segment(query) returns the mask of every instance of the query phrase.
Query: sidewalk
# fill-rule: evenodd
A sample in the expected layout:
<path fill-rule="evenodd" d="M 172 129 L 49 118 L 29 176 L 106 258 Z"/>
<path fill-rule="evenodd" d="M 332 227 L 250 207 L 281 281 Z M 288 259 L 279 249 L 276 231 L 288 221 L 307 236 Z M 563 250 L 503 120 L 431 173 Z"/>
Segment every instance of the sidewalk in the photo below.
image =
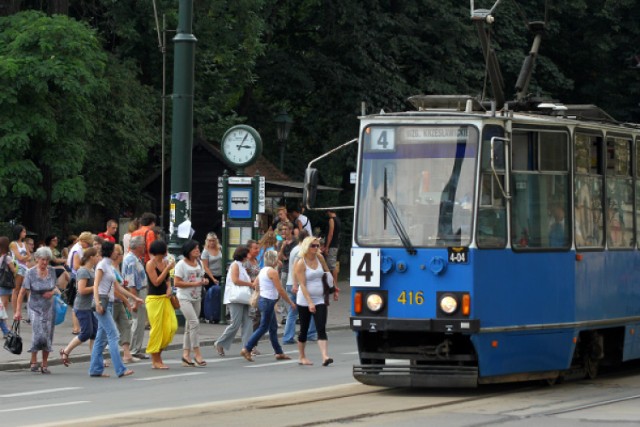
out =
<path fill-rule="evenodd" d="M 340 298 L 339 302 L 331 301 L 327 323 L 327 330 L 348 329 L 351 306 L 351 296 L 348 281 L 340 281 Z M 31 347 L 32 330 L 29 324 L 22 322 L 20 327 L 23 340 L 23 352 L 19 355 L 15 355 L 0 347 L 0 371 L 23 369 L 28 368 L 31 354 L 26 351 Z M 61 365 L 59 350 L 65 347 L 73 337 L 72 333 L 71 315 L 68 310 L 65 322 L 55 327 L 53 350 L 49 359 L 49 366 Z M 213 344 L 216 338 L 222 334 L 227 325 L 200 323 L 200 329 L 201 345 L 205 359 L 209 358 L 218 357 L 213 348 Z M 71 362 L 88 361 L 90 357 L 88 343 L 84 343 L 72 352 L 70 358 Z M 167 350 L 182 349 L 183 327 L 179 327 L 178 331 Z M 233 345 L 230 355 L 239 354 L 241 349 L 239 345 Z M 268 334 L 263 337 L 264 342 L 261 347 L 268 346 Z M 285 353 L 296 346 L 283 346 Z M 240 343 L 240 333 L 238 333 L 234 343 Z M 283 326 L 279 325 L 279 336 L 282 336 Z M 7 323 L 10 328 L 13 319 L 7 319 Z M 145 333 L 145 345 L 148 339 L 148 329 Z M 37 360 L 41 360 L 40 353 Z M 25 314 L 26 309 L 22 309 Z M 108 352 L 104 354 L 108 357 Z"/>

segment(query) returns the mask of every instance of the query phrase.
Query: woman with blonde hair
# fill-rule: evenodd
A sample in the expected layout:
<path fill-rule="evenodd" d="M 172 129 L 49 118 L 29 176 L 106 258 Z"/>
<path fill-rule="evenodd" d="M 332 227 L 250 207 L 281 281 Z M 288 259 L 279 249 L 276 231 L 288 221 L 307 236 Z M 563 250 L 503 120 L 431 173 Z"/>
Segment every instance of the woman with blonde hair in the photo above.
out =
<path fill-rule="evenodd" d="M 87 231 L 84 231 L 79 235 L 77 240 L 70 250 L 67 258 L 66 265 L 69 269 L 71 276 L 71 280 L 67 287 L 66 293 L 67 295 L 67 304 L 73 306 L 77 292 L 77 286 L 76 279 L 77 271 L 81 265 L 81 259 L 85 250 L 91 247 L 94 241 L 92 233 Z M 80 333 L 80 325 L 75 313 L 72 310 L 72 334 L 76 335 Z"/>
<path fill-rule="evenodd" d="M 317 342 L 323 358 L 323 366 L 329 366 L 334 360 L 328 356 L 328 340 L 326 332 L 327 312 L 324 295 L 324 287 L 322 281 L 322 277 L 328 269 L 320 251 L 320 241 L 314 237 L 307 237 L 302 241 L 299 253 L 300 259 L 296 262 L 294 271 L 299 287 L 296 299 L 300 320 L 300 331 L 298 339 L 299 364 L 304 365 L 314 364 L 306 357 L 305 350 L 310 319 L 314 318 L 318 336 Z"/>
<path fill-rule="evenodd" d="M 14 277 L 17 269 L 16 269 L 9 247 L 9 239 L 5 236 L 0 236 L 0 268 L 4 268 L 6 272 L 4 273 Z M 7 287 L 0 287 L 0 302 L 5 311 L 8 310 L 9 304 L 9 298 L 13 292 L 13 288 Z M 8 331 L 3 328 L 4 335 L 6 335 Z M 14 285 L 15 287 L 15 280 Z"/>
<path fill-rule="evenodd" d="M 260 251 L 257 258 L 261 268 L 265 267 L 264 262 L 264 255 L 267 251 L 271 250 L 275 250 L 277 242 L 277 240 L 275 232 L 271 230 L 268 230 L 259 241 L 258 243 Z"/>
<path fill-rule="evenodd" d="M 17 270 L 15 280 L 15 287 L 13 288 L 11 301 L 14 314 L 17 312 L 17 301 L 24 278 L 28 269 L 27 263 L 31 258 L 31 254 L 29 251 L 25 241 L 27 232 L 25 227 L 17 223 L 13 228 L 14 241 L 10 243 L 9 248 L 12 254 L 12 258 L 17 262 Z"/>
<path fill-rule="evenodd" d="M 98 321 L 92 309 L 93 295 L 93 290 L 95 275 L 94 268 L 98 261 L 97 252 L 95 248 L 89 248 L 84 251 L 81 260 L 81 266 L 76 273 L 77 293 L 73 307 L 73 311 L 78 319 L 80 326 L 80 333 L 71 340 L 65 348 L 60 350 L 60 356 L 64 365 L 66 366 L 70 365 L 69 356 L 72 350 L 88 340 L 89 342 L 89 349 L 92 350 L 93 345 L 98 329 Z"/>

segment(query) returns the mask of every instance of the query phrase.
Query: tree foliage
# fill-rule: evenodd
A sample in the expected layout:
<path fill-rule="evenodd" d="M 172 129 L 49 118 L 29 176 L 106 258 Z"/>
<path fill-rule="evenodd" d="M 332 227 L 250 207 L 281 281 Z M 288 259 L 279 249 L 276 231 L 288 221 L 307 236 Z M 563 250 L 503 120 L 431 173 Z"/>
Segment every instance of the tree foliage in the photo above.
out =
<path fill-rule="evenodd" d="M 55 203 L 78 203 L 84 200 L 86 192 L 85 179 L 80 175 L 86 156 L 89 142 L 95 131 L 93 116 L 95 112 L 94 102 L 108 89 L 103 77 L 106 55 L 101 49 L 94 31 L 83 24 L 59 15 L 48 17 L 41 13 L 28 11 L 0 19 L 0 84 L 3 88 L 0 103 L 2 118 L 0 122 L 0 194 L 8 200 L 10 209 L 21 206 L 21 200 L 28 205 L 27 220 L 45 230 Z"/>
<path fill-rule="evenodd" d="M 280 152 L 273 118 L 285 108 L 295 121 L 287 145 L 284 170 L 294 179 L 301 179 L 307 161 L 356 136 L 363 101 L 366 113 L 407 109 L 406 98 L 416 93 L 488 95 L 484 62 L 475 27 L 469 17 L 469 3 L 456 0 L 351 0 L 213 0 L 194 3 L 194 34 L 197 38 L 194 109 L 195 135 L 216 143 L 228 126 L 243 121 L 259 129 L 265 142 L 265 155 L 277 164 Z M 39 205 L 55 207 L 51 217 L 76 205 L 95 206 L 106 216 L 140 204 L 140 178 L 157 170 L 160 164 L 160 105 L 163 76 L 154 5 L 159 23 L 166 16 L 166 84 L 170 95 L 173 76 L 172 29 L 177 26 L 178 2 L 171 0 L 133 2 L 94 0 L 39 2 L 10 2 L 23 8 L 45 8 L 44 12 L 68 10 L 69 18 L 26 11 L 0 20 L 0 195 L 8 198 L 0 214 L 6 218 L 29 207 L 34 219 L 43 212 Z M 640 53 L 638 48 L 640 3 L 632 0 L 521 1 L 502 1 L 496 10 L 491 36 L 504 75 L 506 96 L 510 97 L 523 60 L 532 42 L 526 22 L 546 19 L 547 27 L 529 90 L 532 95 L 547 96 L 568 103 L 595 103 L 621 120 L 640 121 Z M 350 189 L 346 177 L 355 167 L 354 150 L 349 150 L 320 165 L 325 183 Z M 494 0 L 476 0 L 476 7 L 492 7 Z M 346 190 L 342 196 L 348 204 L 354 196 Z"/>

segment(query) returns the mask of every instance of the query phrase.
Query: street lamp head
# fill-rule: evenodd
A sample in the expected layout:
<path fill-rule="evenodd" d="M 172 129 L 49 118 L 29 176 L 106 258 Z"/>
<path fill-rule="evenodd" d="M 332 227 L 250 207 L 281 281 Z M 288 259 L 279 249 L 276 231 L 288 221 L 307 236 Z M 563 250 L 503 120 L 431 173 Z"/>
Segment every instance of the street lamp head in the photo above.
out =
<path fill-rule="evenodd" d="M 287 114 L 286 110 L 282 110 L 282 112 L 277 115 L 274 120 L 276 124 L 277 135 L 278 141 L 283 142 L 287 140 L 289 135 L 290 130 L 293 123 L 293 119 Z"/>

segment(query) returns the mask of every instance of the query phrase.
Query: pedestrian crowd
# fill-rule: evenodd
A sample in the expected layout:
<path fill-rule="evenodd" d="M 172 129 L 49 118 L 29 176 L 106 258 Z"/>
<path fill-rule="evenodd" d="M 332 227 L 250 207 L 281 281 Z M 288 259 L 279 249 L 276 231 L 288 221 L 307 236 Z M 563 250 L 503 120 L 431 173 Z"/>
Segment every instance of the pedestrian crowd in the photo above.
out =
<path fill-rule="evenodd" d="M 317 341 L 324 367 L 334 362 L 328 352 L 326 325 L 330 295 L 338 299 L 337 277 L 339 265 L 336 261 L 341 224 L 333 211 L 328 212 L 328 233 L 324 242 L 313 236 L 310 221 L 302 212 L 281 207 L 275 221 L 259 241 L 251 240 L 236 248 L 224 282 L 222 249 L 216 233 L 208 233 L 203 249 L 195 239 L 183 243 L 181 259 L 177 262 L 169 253 L 153 213 L 145 213 L 130 223 L 121 245 L 117 243 L 118 222 L 108 220 L 105 232 L 96 234 L 86 231 L 71 237 L 68 247 L 60 248 L 58 236 L 48 236 L 37 250 L 21 224 L 13 226 L 13 240 L 0 235 L 0 328 L 5 336 L 9 335 L 8 319 L 30 323 L 32 331 L 30 371 L 47 374 L 55 327 L 54 295 L 61 295 L 72 309 L 73 337 L 59 353 L 63 366 L 69 366 L 71 352 L 87 341 L 91 354 L 89 373 L 90 377 L 109 377 L 106 368 L 112 367 L 118 377 L 131 376 L 134 372 L 128 365 L 150 357 L 152 369 L 169 370 L 162 358 L 162 353 L 172 341 L 178 329 L 176 309 L 180 309 L 185 321 L 181 363 L 185 367 L 206 367 L 207 363 L 200 347 L 199 326 L 202 321 L 218 322 L 225 315 L 230 324 L 215 342 L 217 355 L 224 357 L 240 329 L 242 346 L 240 354 L 251 363 L 258 352 L 258 342 L 267 332 L 277 361 L 290 359 L 277 339 L 278 314 L 284 326 L 283 344 L 294 344 L 296 324 L 301 325 L 297 342 L 300 365 L 312 365 L 305 352 L 308 339 Z M 148 343 L 143 343 L 145 327 L 150 329 Z M 227 311 L 220 314 L 221 297 Z M 103 358 L 108 346 L 110 361 Z M 220 285 L 225 284 L 222 297 Z"/>

